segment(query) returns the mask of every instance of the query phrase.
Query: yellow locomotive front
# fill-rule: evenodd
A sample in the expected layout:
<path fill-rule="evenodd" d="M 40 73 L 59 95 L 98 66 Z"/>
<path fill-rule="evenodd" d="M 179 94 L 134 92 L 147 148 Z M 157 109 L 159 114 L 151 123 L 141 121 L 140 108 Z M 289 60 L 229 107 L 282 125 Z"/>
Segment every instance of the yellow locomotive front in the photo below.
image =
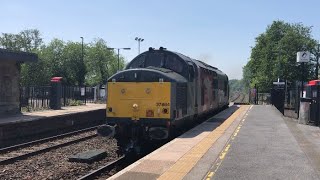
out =
<path fill-rule="evenodd" d="M 109 125 L 114 125 L 115 127 L 117 141 L 119 146 L 126 152 L 133 148 L 137 148 L 141 146 L 141 143 L 152 140 L 164 140 L 168 138 L 171 118 L 170 100 L 171 100 L 171 82 L 158 82 L 108 82 L 107 117 L 107 121 Z M 151 73 L 149 72 L 141 72 L 141 70 L 133 70 L 138 74 Z M 121 72 L 127 74 L 128 72 Z"/>
<path fill-rule="evenodd" d="M 163 119 L 170 120 L 170 109 L 171 83 L 169 82 L 109 82 L 107 85 L 108 90 L 107 111 L 107 118 L 116 118 L 129 120 L 136 121 L 147 119 Z"/>

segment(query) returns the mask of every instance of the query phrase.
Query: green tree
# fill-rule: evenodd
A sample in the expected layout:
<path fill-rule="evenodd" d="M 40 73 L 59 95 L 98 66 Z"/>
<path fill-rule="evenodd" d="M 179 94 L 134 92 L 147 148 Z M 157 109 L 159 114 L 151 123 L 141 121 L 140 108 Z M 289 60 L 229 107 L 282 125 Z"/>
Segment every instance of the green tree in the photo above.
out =
<path fill-rule="evenodd" d="M 105 83 L 108 78 L 113 74 L 117 72 L 118 65 L 118 61 L 117 56 L 113 51 L 108 49 L 107 43 L 102 39 L 95 39 L 95 41 L 89 45 L 89 46 L 87 50 L 85 61 L 86 65 L 88 71 L 86 75 L 86 83 L 89 85 L 95 85 Z M 124 69 L 124 60 L 121 56 L 120 59 L 120 69 Z"/>
<path fill-rule="evenodd" d="M 298 51 L 305 50 L 313 51 L 316 44 L 316 42 L 311 35 L 311 27 L 304 26 L 300 23 L 296 24 L 291 24 L 280 21 L 274 21 L 271 25 L 267 27 L 266 32 L 259 35 L 256 39 L 256 43 L 251 52 L 250 60 L 243 69 L 243 79 L 252 87 L 256 84 L 260 89 L 260 91 L 268 91 L 272 85 L 272 82 L 277 80 L 279 78 L 284 80 L 295 81 L 300 80 L 303 76 L 310 78 L 313 67 L 310 65 L 306 66 L 307 70 L 304 74 L 300 66 L 296 62 L 296 54 Z"/>
<path fill-rule="evenodd" d="M 2 33 L 2 35 L 0 37 L 0 46 L 6 49 L 15 50 L 20 51 L 33 52 L 37 51 L 43 43 L 39 30 L 35 29 L 29 29 L 27 30 L 21 31 L 20 33 L 16 34 L 6 33 Z"/>
<path fill-rule="evenodd" d="M 64 56 L 66 61 L 64 67 L 65 73 L 68 80 L 71 84 L 82 85 L 84 85 L 85 77 L 87 72 L 85 62 L 82 58 L 82 48 L 80 43 L 72 42 L 68 42 L 65 47 L 63 53 L 64 51 Z M 84 46 L 84 52 L 86 52 L 86 48 Z"/>
<path fill-rule="evenodd" d="M 84 44 L 84 59 L 82 59 L 82 46 L 80 43 L 71 41 L 67 42 L 58 39 L 54 39 L 47 44 L 43 43 L 40 32 L 35 29 L 25 30 L 17 34 L 3 33 L 0 37 L 0 47 L 12 50 L 31 52 L 37 53 L 39 58 L 38 62 L 27 64 L 21 64 L 21 85 L 25 86 L 36 85 L 46 85 L 50 83 L 50 77 L 59 76 L 63 77 L 65 83 L 71 85 L 96 85 L 105 83 L 108 78 L 117 71 L 118 65 L 118 59 L 114 51 L 108 49 L 107 43 L 102 39 L 97 39 L 93 42 L 88 44 Z M 120 57 L 120 68 L 123 69 L 125 62 L 123 57 Z"/>

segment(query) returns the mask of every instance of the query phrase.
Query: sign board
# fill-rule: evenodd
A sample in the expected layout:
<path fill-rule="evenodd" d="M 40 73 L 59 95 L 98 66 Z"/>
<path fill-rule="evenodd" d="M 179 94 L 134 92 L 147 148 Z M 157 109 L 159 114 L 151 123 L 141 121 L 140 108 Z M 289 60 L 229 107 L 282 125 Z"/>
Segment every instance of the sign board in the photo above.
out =
<path fill-rule="evenodd" d="M 310 52 L 306 51 L 300 51 L 302 52 L 297 52 L 297 62 L 300 63 L 309 62 L 310 60 Z"/>
<path fill-rule="evenodd" d="M 285 82 L 273 82 L 274 85 L 285 85 Z"/>
<path fill-rule="evenodd" d="M 81 92 L 81 96 L 85 96 L 85 88 L 83 87 L 82 86 L 80 90 Z"/>
<path fill-rule="evenodd" d="M 281 89 L 284 89 L 285 87 L 285 82 L 273 82 L 273 89 L 279 89 L 277 90 Z"/>

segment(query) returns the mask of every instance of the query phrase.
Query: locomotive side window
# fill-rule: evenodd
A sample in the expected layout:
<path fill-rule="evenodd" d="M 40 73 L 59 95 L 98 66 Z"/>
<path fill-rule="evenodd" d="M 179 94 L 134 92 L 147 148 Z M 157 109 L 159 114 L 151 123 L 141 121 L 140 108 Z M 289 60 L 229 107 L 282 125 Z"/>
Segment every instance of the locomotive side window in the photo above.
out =
<path fill-rule="evenodd" d="M 228 81 L 224 80 L 224 91 L 226 97 L 227 95 L 227 93 Z"/>
<path fill-rule="evenodd" d="M 213 81 L 213 88 L 215 89 L 219 89 L 218 84 L 218 80 L 215 78 Z"/>
<path fill-rule="evenodd" d="M 170 69 L 173 71 L 174 71 L 180 74 L 183 72 L 183 65 L 176 57 L 172 56 L 168 56 L 166 59 L 165 64 L 165 68 Z"/>
<path fill-rule="evenodd" d="M 189 80 L 192 81 L 193 81 L 194 77 L 194 67 L 191 65 L 189 65 Z"/>
<path fill-rule="evenodd" d="M 193 79 L 195 74 L 194 69 L 191 73 L 189 70 L 188 64 L 179 57 L 179 56 L 175 55 L 165 52 L 160 52 L 154 51 L 156 52 L 149 52 L 142 54 L 137 57 L 132 61 L 128 65 L 126 69 L 139 68 L 155 67 L 169 69 L 183 76 L 188 79 L 191 78 L 188 76 L 192 75 L 191 79 Z"/>
<path fill-rule="evenodd" d="M 204 105 L 204 83 L 202 79 L 201 88 L 201 105 Z"/>

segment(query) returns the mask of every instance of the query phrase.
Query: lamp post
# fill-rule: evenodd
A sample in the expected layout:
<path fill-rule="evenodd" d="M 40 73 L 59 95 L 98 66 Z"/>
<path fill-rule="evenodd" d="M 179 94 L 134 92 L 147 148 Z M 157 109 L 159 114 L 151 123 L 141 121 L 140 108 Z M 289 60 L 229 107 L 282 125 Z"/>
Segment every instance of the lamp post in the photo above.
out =
<path fill-rule="evenodd" d="M 81 54 L 82 57 L 81 58 L 83 62 L 84 49 L 83 46 L 84 48 L 83 44 L 84 38 L 83 37 L 79 37 L 82 39 L 81 46 L 82 44 L 82 56 Z"/>
<path fill-rule="evenodd" d="M 118 61 L 118 72 L 120 69 L 120 62 L 119 64 L 120 58 L 120 49 L 125 50 L 129 50 L 132 48 L 108 48 L 106 49 L 113 50 L 117 49 Z"/>
<path fill-rule="evenodd" d="M 140 42 L 144 41 L 144 39 L 142 38 L 136 37 L 135 40 L 138 41 L 138 54 L 140 54 Z"/>
<path fill-rule="evenodd" d="M 83 37 L 79 37 L 81 38 L 81 53 L 82 51 L 81 56 L 81 63 L 84 63 L 84 44 L 83 46 L 84 38 Z M 83 85 L 83 82 L 81 81 L 80 85 Z"/>
<path fill-rule="evenodd" d="M 315 79 L 318 79 L 319 63 L 319 58 L 320 48 L 320 44 L 317 44 L 316 51 L 316 66 L 315 75 Z"/>

